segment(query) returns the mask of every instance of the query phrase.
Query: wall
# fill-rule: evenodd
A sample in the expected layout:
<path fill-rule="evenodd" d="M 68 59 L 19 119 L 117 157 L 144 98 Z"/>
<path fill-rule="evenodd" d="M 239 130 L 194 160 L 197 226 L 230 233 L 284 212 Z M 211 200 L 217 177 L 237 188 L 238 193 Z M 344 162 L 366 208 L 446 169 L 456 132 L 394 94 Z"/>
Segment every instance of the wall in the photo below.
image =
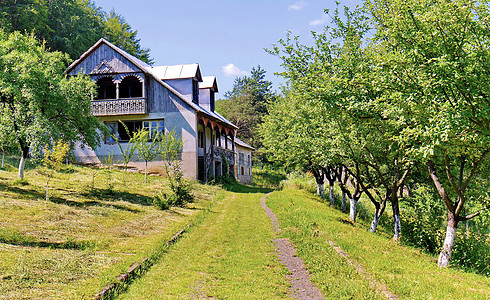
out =
<path fill-rule="evenodd" d="M 236 152 L 235 157 L 236 167 L 235 171 L 236 177 L 239 182 L 243 184 L 253 184 L 252 168 L 251 163 L 249 166 L 248 161 L 248 156 L 249 154 L 251 159 L 252 155 L 252 150 L 238 145 L 236 145 Z M 244 155 L 244 164 L 242 165 L 240 163 L 239 157 L 239 153 L 243 153 Z M 244 170 L 244 174 L 242 174 L 241 169 L 243 167 Z"/>

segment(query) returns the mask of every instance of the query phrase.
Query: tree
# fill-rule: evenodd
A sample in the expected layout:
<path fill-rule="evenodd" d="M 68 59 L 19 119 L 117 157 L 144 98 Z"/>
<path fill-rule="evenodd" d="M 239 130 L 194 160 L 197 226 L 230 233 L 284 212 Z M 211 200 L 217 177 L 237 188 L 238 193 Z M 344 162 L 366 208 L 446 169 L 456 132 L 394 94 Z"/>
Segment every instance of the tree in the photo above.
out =
<path fill-rule="evenodd" d="M 490 147 L 490 107 L 489 103 L 490 85 L 488 78 L 490 67 L 490 28 L 488 22 L 490 14 L 487 2 L 469 0 L 451 1 L 422 1 L 374 0 L 366 2 L 366 11 L 372 15 L 372 24 L 376 31 L 375 42 L 379 65 L 384 77 L 379 81 L 399 96 L 393 99 L 392 105 L 402 118 L 406 119 L 408 125 L 398 138 L 411 145 L 410 154 L 418 160 L 426 163 L 428 172 L 448 211 L 448 220 L 445 241 L 438 260 L 438 266 L 448 267 L 458 224 L 478 216 L 485 207 L 487 199 L 478 195 L 478 186 L 471 183 L 477 179 L 488 177 L 486 162 Z M 438 172 L 439 166 L 443 167 L 446 175 L 442 178 Z M 474 208 L 475 212 L 469 212 L 469 207 Z"/>
<path fill-rule="evenodd" d="M 165 195 L 165 206 L 169 205 L 176 206 L 182 206 L 193 201 L 193 196 L 191 193 L 191 187 L 189 182 L 183 177 L 183 173 L 181 167 L 181 160 L 180 156 L 183 150 L 184 143 L 182 139 L 178 136 L 174 130 L 172 130 L 159 139 L 158 152 L 164 161 L 164 165 L 169 181 L 170 187 L 172 194 L 167 197 Z"/>
<path fill-rule="evenodd" d="M 266 71 L 259 66 L 256 68 L 252 68 L 250 76 L 236 77 L 232 90 L 225 93 L 225 100 L 218 100 L 216 103 L 216 110 L 226 118 L 238 126 L 237 137 L 256 148 L 256 154 L 260 156 L 261 148 L 260 140 L 257 135 L 257 126 L 261 123 L 264 116 L 268 114 L 267 107 L 268 103 L 274 102 L 276 98 L 275 94 L 272 90 L 272 82 L 265 80 Z"/>
<path fill-rule="evenodd" d="M 53 144 L 51 151 L 46 145 L 44 151 L 43 164 L 46 169 L 48 173 L 47 177 L 46 190 L 46 200 L 50 199 L 49 198 L 49 183 L 54 174 L 55 171 L 59 171 L 61 168 L 68 153 L 69 149 L 69 145 L 62 141 L 58 141 Z"/>
<path fill-rule="evenodd" d="M 101 134 L 105 129 L 91 113 L 90 99 L 95 90 L 95 84 L 88 76 L 80 75 L 67 78 L 63 73 L 68 57 L 60 52 L 48 52 L 45 47 L 37 42 L 33 35 L 25 36 L 17 32 L 10 34 L 0 31 L 0 105 L 5 114 L 1 119 L 6 120 L 5 124 L 15 137 L 15 141 L 21 151 L 18 177 L 23 180 L 25 162 L 29 155 L 30 149 L 41 150 L 42 146 L 50 143 L 55 137 L 71 144 L 78 142 L 94 147 L 100 144 Z"/>
<path fill-rule="evenodd" d="M 123 156 L 124 174 L 124 186 L 126 186 L 126 180 L 127 168 L 128 164 L 131 160 L 137 147 L 136 138 L 137 138 L 136 133 L 132 132 L 132 134 L 125 123 L 119 120 L 119 121 L 126 131 L 126 132 L 130 138 L 128 142 L 126 143 L 126 147 L 124 148 L 120 142 L 116 134 L 112 136 L 114 139 L 120 150 L 121 155 Z"/>
<path fill-rule="evenodd" d="M 0 7 L 0 26 L 8 32 L 20 31 L 21 32 L 34 33 L 37 39 L 45 41 L 47 49 L 54 51 L 60 51 L 69 54 L 72 59 L 78 58 L 82 54 L 99 39 L 104 37 L 129 53 L 148 63 L 152 62 L 148 49 L 143 49 L 140 44 L 140 40 L 136 38 L 137 31 L 131 30 L 131 26 L 120 16 L 113 11 L 106 13 L 91 0 L 5 0 Z"/>
<path fill-rule="evenodd" d="M 104 15 L 103 22 L 105 34 L 105 38 L 122 49 L 145 62 L 151 64 L 153 61 L 149 54 L 150 50 L 146 48 L 142 48 L 140 44 L 140 39 L 137 38 L 137 30 L 132 30 L 130 25 L 126 22 L 124 18 L 113 10 L 112 9 L 109 13 Z"/>
<path fill-rule="evenodd" d="M 154 160 L 158 154 L 157 150 L 159 145 L 159 139 L 161 138 L 160 134 L 156 134 L 156 136 L 151 136 L 149 131 L 142 128 L 134 135 L 135 144 L 138 151 L 137 154 L 138 158 L 145 161 L 145 184 L 147 181 L 148 162 Z"/>

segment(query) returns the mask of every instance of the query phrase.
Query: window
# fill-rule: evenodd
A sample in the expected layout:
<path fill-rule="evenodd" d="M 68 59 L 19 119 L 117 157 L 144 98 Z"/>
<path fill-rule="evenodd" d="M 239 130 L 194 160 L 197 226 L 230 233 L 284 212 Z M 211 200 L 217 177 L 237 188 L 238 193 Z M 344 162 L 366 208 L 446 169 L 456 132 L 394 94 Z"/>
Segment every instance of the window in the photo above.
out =
<path fill-rule="evenodd" d="M 216 130 L 215 133 L 215 145 L 217 146 L 221 146 L 220 138 L 220 134 L 218 130 Z"/>
<path fill-rule="evenodd" d="M 202 131 L 198 131 L 198 147 L 201 148 L 205 148 L 205 143 L 204 132 Z"/>
<path fill-rule="evenodd" d="M 113 83 L 112 78 L 108 77 L 101 77 L 97 82 L 97 87 L 98 85 L 97 92 L 97 99 L 116 99 L 116 85 Z"/>
<path fill-rule="evenodd" d="M 164 120 L 152 120 L 150 121 L 144 121 L 143 124 L 143 128 L 148 131 L 149 131 L 150 135 L 150 139 L 154 139 L 158 134 L 163 135 L 164 133 Z"/>
<path fill-rule="evenodd" d="M 248 167 L 252 166 L 251 165 L 251 155 L 248 155 L 247 164 Z"/>
<path fill-rule="evenodd" d="M 118 124 L 115 122 L 110 122 L 106 123 L 106 125 L 108 128 L 109 132 L 109 136 L 107 138 L 106 136 L 105 143 L 108 144 L 115 144 L 116 142 L 115 138 L 113 137 L 116 136 L 119 140 L 118 130 L 117 132 Z"/>
<path fill-rule="evenodd" d="M 139 79 L 134 76 L 128 76 L 123 79 L 119 85 L 119 98 L 133 98 L 142 97 L 142 84 L 139 80 Z"/>
<path fill-rule="evenodd" d="M 192 82 L 193 86 L 192 87 L 193 94 L 192 101 L 193 102 L 197 104 L 199 104 L 199 85 L 198 81 L 193 79 Z"/>
<path fill-rule="evenodd" d="M 113 136 L 115 135 L 119 142 L 128 142 L 130 138 L 129 134 L 136 132 L 142 128 L 142 121 L 123 121 L 124 125 L 119 122 L 106 122 L 106 126 L 109 128 L 110 136 L 106 140 L 106 144 L 115 144 L 116 142 Z M 125 125 L 127 127 L 126 131 Z"/>
<path fill-rule="evenodd" d="M 244 153 L 239 153 L 239 165 L 243 166 L 244 164 Z M 243 172 L 242 173 L 243 175 Z"/>

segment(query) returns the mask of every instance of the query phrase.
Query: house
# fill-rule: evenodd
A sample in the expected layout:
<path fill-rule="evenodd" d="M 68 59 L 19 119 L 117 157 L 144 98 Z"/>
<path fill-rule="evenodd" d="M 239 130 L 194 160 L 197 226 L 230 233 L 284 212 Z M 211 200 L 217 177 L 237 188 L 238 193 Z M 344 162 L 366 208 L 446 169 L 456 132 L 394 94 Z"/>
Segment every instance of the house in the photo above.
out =
<path fill-rule="evenodd" d="M 253 184 L 252 167 L 252 154 L 255 149 L 246 143 L 235 137 L 235 163 L 236 161 L 235 168 L 235 175 L 237 179 L 240 183 L 247 184 Z"/>
<path fill-rule="evenodd" d="M 215 93 L 219 91 L 215 76 L 203 77 L 198 64 L 191 64 L 167 66 L 151 66 L 127 53 L 104 39 L 100 39 L 77 60 L 72 63 L 65 72 L 71 77 L 81 73 L 86 73 L 96 82 L 98 89 L 92 100 L 92 113 L 109 128 L 110 132 L 118 137 L 119 142 L 128 142 L 129 137 L 121 122 L 132 132 L 144 128 L 150 132 L 150 137 L 160 133 L 165 133 L 173 130 L 184 140 L 184 147 L 181 156 L 184 175 L 189 178 L 205 181 L 235 170 L 237 147 L 243 147 L 243 142 L 238 146 L 235 135 L 237 127 L 214 110 L 215 106 Z M 85 145 L 76 145 L 75 155 L 79 163 L 99 164 L 112 155 L 115 162 L 123 160 L 119 148 L 112 137 L 108 135 L 98 148 L 93 149 Z M 149 164 L 149 172 L 163 172 L 163 162 L 157 159 Z M 139 161 L 134 157 L 130 165 L 142 169 L 144 163 Z"/>

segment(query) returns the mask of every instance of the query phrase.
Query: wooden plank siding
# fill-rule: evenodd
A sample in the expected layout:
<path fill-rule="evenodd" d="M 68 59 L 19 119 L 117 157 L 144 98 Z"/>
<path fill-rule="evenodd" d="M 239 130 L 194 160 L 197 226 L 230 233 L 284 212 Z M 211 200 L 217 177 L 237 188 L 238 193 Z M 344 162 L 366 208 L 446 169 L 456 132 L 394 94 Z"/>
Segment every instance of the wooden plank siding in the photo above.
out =
<path fill-rule="evenodd" d="M 113 70 L 110 72 L 104 72 L 107 73 L 130 73 L 141 72 L 143 71 L 127 59 L 114 50 L 108 46 L 103 44 L 97 48 L 87 57 L 83 61 L 79 62 L 75 68 L 68 73 L 71 75 L 75 75 L 81 72 L 89 74 L 97 74 L 96 69 L 102 62 L 107 62 Z"/>

